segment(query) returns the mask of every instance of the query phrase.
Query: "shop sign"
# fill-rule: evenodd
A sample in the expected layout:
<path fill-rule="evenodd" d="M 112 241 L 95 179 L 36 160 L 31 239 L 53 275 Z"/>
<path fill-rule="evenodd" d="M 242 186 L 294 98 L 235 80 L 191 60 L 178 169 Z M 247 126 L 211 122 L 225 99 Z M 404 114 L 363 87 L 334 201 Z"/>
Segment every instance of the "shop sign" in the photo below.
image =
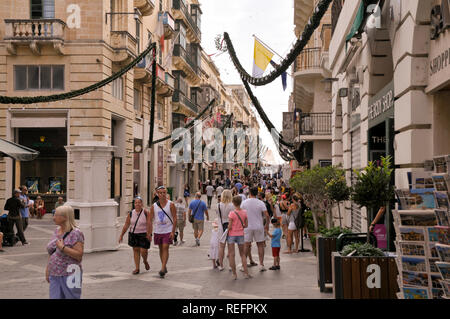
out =
<path fill-rule="evenodd" d="M 390 83 L 377 94 L 369 100 L 369 105 L 368 114 L 369 122 L 374 120 L 383 114 L 384 114 L 393 108 L 394 104 L 394 83 L 393 81 Z"/>
<path fill-rule="evenodd" d="M 441 88 L 450 82 L 450 22 L 450 0 L 442 0 L 441 4 L 433 7 L 431 15 L 431 36 L 429 56 L 428 77 L 428 86 L 425 93 Z"/>
<path fill-rule="evenodd" d="M 157 179 L 158 185 L 163 185 L 163 172 L 164 168 L 163 157 L 163 146 L 158 146 L 158 175 Z"/>

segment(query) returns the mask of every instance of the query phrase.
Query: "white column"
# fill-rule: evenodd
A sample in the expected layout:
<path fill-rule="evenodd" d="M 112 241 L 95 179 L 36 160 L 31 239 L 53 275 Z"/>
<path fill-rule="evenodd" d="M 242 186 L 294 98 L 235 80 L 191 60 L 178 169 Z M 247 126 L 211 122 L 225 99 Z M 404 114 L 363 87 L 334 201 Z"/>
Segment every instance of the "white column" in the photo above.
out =
<path fill-rule="evenodd" d="M 118 247 L 119 224 L 117 218 L 117 213 L 118 205 L 114 200 L 109 198 L 108 186 L 109 180 L 108 172 L 107 168 L 111 161 L 114 146 L 108 146 L 106 141 L 76 141 L 74 146 L 65 146 L 69 157 L 73 159 L 74 163 L 75 177 L 75 192 L 67 200 L 67 204 L 80 211 L 79 226 L 85 237 L 84 249 L 86 253 L 97 251 L 112 250 L 116 250 Z"/>

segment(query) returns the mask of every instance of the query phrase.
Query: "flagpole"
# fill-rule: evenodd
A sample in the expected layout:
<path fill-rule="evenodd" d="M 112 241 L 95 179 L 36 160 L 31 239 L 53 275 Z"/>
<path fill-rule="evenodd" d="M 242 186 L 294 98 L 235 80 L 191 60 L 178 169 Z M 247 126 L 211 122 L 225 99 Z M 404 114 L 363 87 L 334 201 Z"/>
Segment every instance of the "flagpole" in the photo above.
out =
<path fill-rule="evenodd" d="M 285 59 L 270 47 L 254 34 L 252 36 L 255 38 L 262 44 L 270 51 L 278 56 L 283 60 Z M 291 78 L 293 75 L 291 73 L 286 72 Z"/>
<path fill-rule="evenodd" d="M 273 53 L 280 57 L 280 58 L 284 60 L 285 59 L 270 47 L 254 34 L 252 36 L 258 40 L 260 42 L 269 50 Z"/>

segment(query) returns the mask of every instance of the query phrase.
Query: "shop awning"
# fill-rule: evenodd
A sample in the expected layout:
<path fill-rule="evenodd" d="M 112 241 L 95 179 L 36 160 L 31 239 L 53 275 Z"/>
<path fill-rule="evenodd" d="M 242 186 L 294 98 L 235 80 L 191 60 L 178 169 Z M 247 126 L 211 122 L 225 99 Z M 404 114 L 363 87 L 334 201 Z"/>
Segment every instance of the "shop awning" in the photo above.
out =
<path fill-rule="evenodd" d="M 31 161 L 35 159 L 39 154 L 39 152 L 21 145 L 12 142 L 4 139 L 0 138 L 0 156 L 13 158 L 19 161 Z"/>

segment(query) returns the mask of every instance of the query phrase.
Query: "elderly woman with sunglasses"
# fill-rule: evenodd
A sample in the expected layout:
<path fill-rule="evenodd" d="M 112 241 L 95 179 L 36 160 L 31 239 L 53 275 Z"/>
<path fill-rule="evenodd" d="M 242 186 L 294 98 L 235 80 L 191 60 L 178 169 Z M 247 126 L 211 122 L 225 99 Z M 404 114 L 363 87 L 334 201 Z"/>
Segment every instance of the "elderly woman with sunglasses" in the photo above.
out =
<path fill-rule="evenodd" d="M 150 248 L 150 244 L 152 233 L 151 231 L 152 227 L 150 215 L 143 207 L 143 203 L 142 198 L 136 197 L 134 201 L 134 209 L 128 214 L 121 234 L 119 238 L 119 243 L 122 242 L 125 232 L 129 229 L 128 240 L 128 244 L 132 247 L 133 251 L 135 265 L 135 269 L 131 274 L 137 275 L 140 271 L 140 257 L 142 257 L 146 270 L 150 269 L 148 262 L 148 249 Z"/>
<path fill-rule="evenodd" d="M 53 217 L 54 223 L 58 226 L 47 246 L 47 250 L 49 255 L 48 264 L 46 270 L 46 279 L 50 284 L 50 299 L 80 299 L 81 295 L 82 273 L 81 263 L 84 250 L 84 235 L 77 227 L 75 223 L 73 207 L 64 205 L 57 208 Z"/>
<path fill-rule="evenodd" d="M 150 209 L 150 217 L 154 226 L 154 244 L 158 245 L 162 267 L 159 273 L 160 277 L 163 278 L 167 272 L 167 264 L 169 256 L 169 246 L 173 243 L 177 222 L 177 214 L 176 207 L 172 201 L 168 200 L 167 195 L 167 190 L 164 186 L 160 186 L 156 189 L 159 200 L 152 205 Z"/>

